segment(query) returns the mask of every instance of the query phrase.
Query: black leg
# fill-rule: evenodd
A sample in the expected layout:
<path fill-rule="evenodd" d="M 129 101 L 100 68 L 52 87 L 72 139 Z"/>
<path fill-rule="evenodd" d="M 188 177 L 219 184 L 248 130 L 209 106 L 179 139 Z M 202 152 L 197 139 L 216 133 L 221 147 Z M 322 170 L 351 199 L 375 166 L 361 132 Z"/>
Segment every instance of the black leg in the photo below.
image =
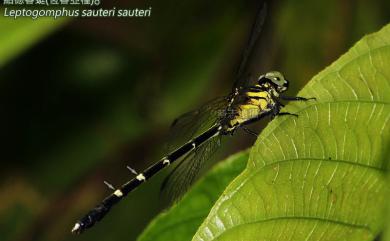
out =
<path fill-rule="evenodd" d="M 242 129 L 249 134 L 254 136 L 257 137 L 258 137 L 258 134 L 251 130 L 245 127 L 246 126 L 241 126 Z"/>
<path fill-rule="evenodd" d="M 293 114 L 288 112 L 280 112 L 281 106 L 279 103 L 272 111 L 271 118 L 272 119 L 273 119 L 277 116 L 290 115 L 297 117 L 299 116 L 297 114 Z"/>
<path fill-rule="evenodd" d="M 287 112 L 280 112 L 277 114 L 275 115 L 278 116 L 289 115 L 297 117 L 299 116 L 296 114 L 291 113 Z"/>
<path fill-rule="evenodd" d="M 303 101 L 316 100 L 316 98 L 312 98 L 298 97 L 281 96 L 280 96 L 281 99 L 289 101 Z"/>
<path fill-rule="evenodd" d="M 272 116 L 273 114 L 273 112 L 271 111 L 267 112 L 262 113 L 260 116 L 259 116 L 250 120 L 245 123 L 247 125 L 254 123 L 267 116 Z"/>

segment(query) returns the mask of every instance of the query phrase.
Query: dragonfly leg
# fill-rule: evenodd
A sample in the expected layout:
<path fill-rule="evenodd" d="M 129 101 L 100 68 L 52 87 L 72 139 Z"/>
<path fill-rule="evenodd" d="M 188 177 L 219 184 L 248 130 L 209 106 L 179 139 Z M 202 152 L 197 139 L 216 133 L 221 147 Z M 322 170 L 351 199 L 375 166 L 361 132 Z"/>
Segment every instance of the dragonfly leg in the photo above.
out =
<path fill-rule="evenodd" d="M 315 100 L 317 99 L 313 97 L 313 98 L 298 97 L 298 96 L 296 97 L 284 96 L 281 95 L 280 98 L 284 100 L 291 101 L 304 101 Z"/>
<path fill-rule="evenodd" d="M 242 129 L 247 133 L 253 136 L 258 137 L 258 134 L 257 133 L 253 131 L 248 128 L 244 127 L 246 126 L 241 126 Z"/>
<path fill-rule="evenodd" d="M 277 102 L 277 103 L 273 109 L 272 110 L 271 119 L 273 119 L 277 116 L 290 115 L 297 117 L 299 116 L 297 114 L 293 114 L 288 112 L 280 112 L 280 109 L 284 106 L 279 102 Z"/>
<path fill-rule="evenodd" d="M 297 117 L 299 116 L 296 114 L 291 113 L 287 112 L 280 112 L 276 115 L 278 116 L 289 115 Z"/>

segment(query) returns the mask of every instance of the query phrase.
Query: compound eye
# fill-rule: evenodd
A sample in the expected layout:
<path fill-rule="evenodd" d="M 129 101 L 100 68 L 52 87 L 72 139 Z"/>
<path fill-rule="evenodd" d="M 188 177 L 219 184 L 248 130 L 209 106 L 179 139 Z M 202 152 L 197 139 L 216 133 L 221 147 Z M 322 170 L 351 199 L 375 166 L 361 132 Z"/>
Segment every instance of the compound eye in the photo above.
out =
<path fill-rule="evenodd" d="M 280 77 L 276 76 L 273 78 L 273 82 L 277 85 L 279 86 L 283 86 L 284 84 L 284 82 Z"/>

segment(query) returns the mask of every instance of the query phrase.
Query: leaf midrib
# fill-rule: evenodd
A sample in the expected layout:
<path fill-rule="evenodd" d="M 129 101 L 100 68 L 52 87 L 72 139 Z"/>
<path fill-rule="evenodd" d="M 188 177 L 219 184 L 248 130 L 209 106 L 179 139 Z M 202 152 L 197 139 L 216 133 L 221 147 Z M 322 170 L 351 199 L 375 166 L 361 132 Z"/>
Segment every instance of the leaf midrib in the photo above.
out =
<path fill-rule="evenodd" d="M 385 170 L 384 169 L 380 167 L 372 166 L 357 162 L 353 162 L 345 160 L 339 159 L 335 159 L 319 158 L 307 157 L 303 157 L 301 158 L 296 158 L 286 159 L 270 163 L 266 165 L 259 167 L 258 170 L 255 170 L 255 173 L 259 172 L 267 168 L 274 166 L 274 165 L 284 163 L 298 161 L 323 161 L 332 163 L 333 162 L 337 163 L 341 163 L 354 166 L 358 166 L 358 167 L 371 169 L 375 171 L 385 174 Z"/>
<path fill-rule="evenodd" d="M 317 102 L 314 104 L 309 104 L 304 107 L 300 108 L 298 111 L 294 112 L 294 114 L 298 114 L 310 108 L 316 107 L 322 105 L 329 104 L 327 105 L 336 103 L 337 104 L 341 103 L 360 104 L 375 104 L 390 105 L 390 102 L 382 101 L 376 101 L 372 100 L 368 101 L 364 100 L 336 100 L 332 101 L 329 101 Z M 274 129 L 278 128 L 280 125 L 286 121 L 290 120 L 292 118 L 298 118 L 296 117 L 292 117 L 288 118 L 285 118 L 277 123 L 277 125 L 271 127 L 274 128 L 265 136 L 259 136 L 261 141 L 268 138 L 270 134 L 272 134 Z"/>
<path fill-rule="evenodd" d="M 275 162 L 266 165 L 261 167 L 256 170 L 250 172 L 242 181 L 240 185 L 231 192 L 231 195 L 226 196 L 219 206 L 224 202 L 231 198 L 237 192 L 250 180 L 260 172 L 267 168 L 277 165 L 281 163 L 292 162 L 292 161 L 303 160 L 303 161 L 308 160 L 314 160 L 310 158 L 304 159 L 295 158 L 293 159 L 288 159 Z M 385 171 L 384 170 L 376 167 L 361 164 L 359 165 L 358 163 L 354 162 L 343 161 L 336 159 L 328 160 L 330 159 L 326 159 L 316 158 L 320 161 L 331 162 L 335 161 L 337 164 L 337 161 L 354 166 L 357 166 L 361 168 L 369 168 L 373 170 L 373 171 L 380 172 L 382 175 Z"/>
<path fill-rule="evenodd" d="M 331 219 L 315 217 L 307 216 L 283 216 L 279 217 L 276 217 L 259 220 L 258 220 L 251 222 L 247 222 L 236 225 L 228 229 L 227 229 L 218 235 L 214 237 L 213 238 L 214 241 L 224 234 L 227 230 L 231 231 L 242 226 L 246 225 L 276 221 L 283 220 L 300 220 L 319 221 L 324 223 L 328 223 L 327 222 L 343 226 L 350 227 L 356 229 L 363 229 L 370 233 L 369 234 L 373 235 L 373 232 L 368 226 L 356 224 L 353 224 Z"/>

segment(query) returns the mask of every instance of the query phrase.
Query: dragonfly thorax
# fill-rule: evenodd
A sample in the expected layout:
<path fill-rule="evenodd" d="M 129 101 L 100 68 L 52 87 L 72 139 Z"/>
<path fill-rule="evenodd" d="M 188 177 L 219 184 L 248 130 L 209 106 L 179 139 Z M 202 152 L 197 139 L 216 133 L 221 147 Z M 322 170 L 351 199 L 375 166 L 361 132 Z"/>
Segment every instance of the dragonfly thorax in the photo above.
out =
<path fill-rule="evenodd" d="M 235 96 L 235 100 L 231 106 L 229 111 L 230 115 L 228 119 L 223 126 L 223 132 L 226 134 L 233 133 L 235 129 L 252 121 L 257 119 L 264 114 L 271 112 L 274 107 L 276 103 L 274 98 L 279 95 L 274 87 L 270 84 L 264 83 L 264 85 L 257 84 L 241 91 L 242 92 Z"/>
<path fill-rule="evenodd" d="M 229 120 L 224 123 L 223 128 L 223 132 L 227 134 L 229 133 L 233 133 L 235 129 L 242 125 L 253 122 L 266 114 L 272 112 L 275 108 L 279 94 L 287 90 L 288 88 L 288 82 L 280 72 L 276 71 L 271 71 L 259 76 L 256 84 L 248 87 L 243 88 L 240 90 L 236 90 L 232 98 L 229 113 L 230 113 Z"/>

